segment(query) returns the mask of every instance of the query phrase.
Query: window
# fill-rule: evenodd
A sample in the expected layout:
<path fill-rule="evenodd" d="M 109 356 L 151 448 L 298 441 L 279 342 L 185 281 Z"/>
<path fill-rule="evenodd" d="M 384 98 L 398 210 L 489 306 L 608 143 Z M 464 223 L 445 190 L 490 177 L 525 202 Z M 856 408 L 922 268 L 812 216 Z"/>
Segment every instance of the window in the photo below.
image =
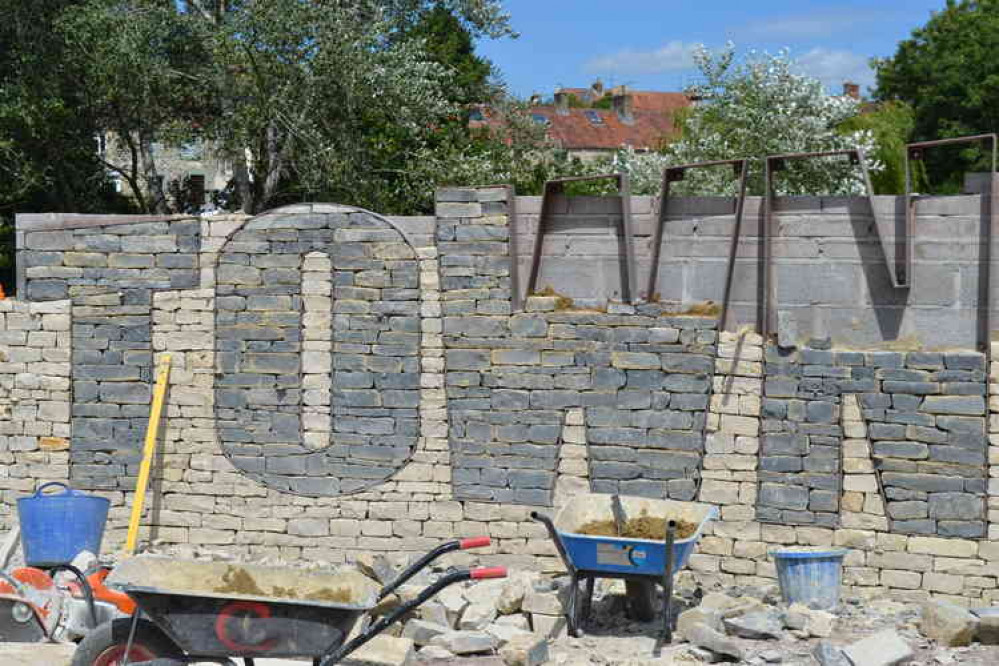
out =
<path fill-rule="evenodd" d="M 586 110 L 584 113 L 586 117 L 587 117 L 591 124 L 596 125 L 604 125 L 604 120 L 597 111 L 591 110 Z"/>
<path fill-rule="evenodd" d="M 484 115 L 480 109 L 472 109 L 469 114 L 469 119 L 472 121 L 484 121 L 485 119 Z"/>
<path fill-rule="evenodd" d="M 549 125 L 550 123 L 548 117 L 543 114 L 537 113 L 532 113 L 531 116 L 533 121 L 538 124 L 543 125 Z"/>
<path fill-rule="evenodd" d="M 188 178 L 188 185 L 191 199 L 191 203 L 201 206 L 205 204 L 206 200 L 205 183 L 205 175 L 191 174 Z"/>

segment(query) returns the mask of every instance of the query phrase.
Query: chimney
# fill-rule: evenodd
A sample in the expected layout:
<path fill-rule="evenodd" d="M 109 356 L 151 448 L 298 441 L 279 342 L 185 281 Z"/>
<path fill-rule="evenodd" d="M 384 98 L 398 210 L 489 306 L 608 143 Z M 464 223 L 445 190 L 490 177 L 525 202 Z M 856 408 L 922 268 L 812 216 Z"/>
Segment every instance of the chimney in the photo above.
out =
<path fill-rule="evenodd" d="M 628 124 L 633 122 L 634 99 L 632 94 L 628 90 L 626 86 L 620 86 L 612 89 L 612 98 L 613 108 L 622 122 Z"/>
<path fill-rule="evenodd" d="M 554 93 L 554 99 L 556 111 L 559 115 L 568 115 L 569 111 L 569 94 L 563 90 L 560 90 Z"/>
<path fill-rule="evenodd" d="M 861 98 L 860 89 L 860 85 L 849 81 L 843 83 L 843 95 L 858 100 Z"/>
<path fill-rule="evenodd" d="M 604 86 L 603 82 L 599 78 L 591 85 L 591 90 L 593 101 L 598 100 L 603 97 L 604 91 Z"/>
<path fill-rule="evenodd" d="M 541 103 L 541 94 L 535 93 L 530 96 L 529 101 L 529 106 L 539 106 Z"/>

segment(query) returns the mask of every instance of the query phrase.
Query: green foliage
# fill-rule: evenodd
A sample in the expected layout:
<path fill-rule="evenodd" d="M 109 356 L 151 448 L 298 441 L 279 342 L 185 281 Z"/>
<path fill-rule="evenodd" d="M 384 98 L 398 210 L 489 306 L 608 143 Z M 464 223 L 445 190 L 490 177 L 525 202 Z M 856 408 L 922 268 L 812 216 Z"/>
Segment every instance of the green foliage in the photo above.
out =
<path fill-rule="evenodd" d="M 106 132 L 130 157 L 126 162 L 107 159 L 104 164 L 128 182 L 142 210 L 166 210 L 166 200 L 152 154 L 153 143 L 174 133 L 183 138 L 212 115 L 200 89 L 202 63 L 208 58 L 201 37 L 201 22 L 194 16 L 177 12 L 172 5 L 154 0 L 135 0 L 126 4 L 115 0 L 91 0 L 83 5 L 66 8 L 56 25 L 69 47 L 68 55 L 79 68 L 80 76 L 78 92 L 85 107 L 102 131 Z"/>
<path fill-rule="evenodd" d="M 190 0 L 180 4 L 164 0 L 90 0 L 63 18 L 63 28 L 84 67 L 90 109 L 125 146 L 131 165 L 119 168 L 124 177 L 149 193 L 143 207 L 160 207 L 163 200 L 151 145 L 155 142 L 174 144 L 198 138 L 235 163 L 234 197 L 249 213 L 304 198 L 324 198 L 396 213 L 415 211 L 413 192 L 418 187 L 432 189 L 431 183 L 412 179 L 412 161 L 436 145 L 452 141 L 450 134 L 467 134 L 461 109 L 492 94 L 492 64 L 474 55 L 473 35 L 509 35 L 508 21 L 495 0 L 328 0 L 318 3 L 295 0 Z"/>
<path fill-rule="evenodd" d="M 877 147 L 873 155 L 883 168 L 871 176 L 872 184 L 877 194 L 901 194 L 905 192 L 905 175 L 904 156 L 905 146 L 909 141 L 915 125 L 914 113 L 911 107 L 903 102 L 882 102 L 869 110 L 845 121 L 839 125 L 838 130 L 847 135 L 865 131 L 870 132 L 873 136 Z M 921 162 L 916 162 L 914 172 L 914 188 L 920 189 L 924 175 Z"/>
<path fill-rule="evenodd" d="M 395 39 L 403 41 L 422 41 L 426 57 L 450 70 L 450 100 L 464 106 L 488 100 L 495 92 L 489 82 L 494 75 L 494 68 L 491 62 L 476 55 L 471 33 L 465 29 L 459 17 L 440 4 L 425 12 L 414 25 L 399 32 Z"/>
<path fill-rule="evenodd" d="M 929 140 L 999 131 L 999 27 L 999 2 L 995 0 L 948 0 L 946 7 L 934 13 L 926 25 L 913 31 L 910 38 L 899 43 L 896 53 L 892 57 L 873 61 L 877 76 L 877 98 L 881 100 L 900 100 L 913 107 L 915 118 L 914 139 Z M 964 171 L 990 169 L 990 156 L 981 147 L 929 150 L 926 159 L 929 180 L 936 192 L 960 192 Z"/>
<path fill-rule="evenodd" d="M 97 154 L 97 125 L 82 102 L 78 67 L 67 51 L 66 44 L 54 26 L 61 12 L 77 3 L 70 0 L 47 0 L 43 2 L 24 0 L 0 0 L 0 169 L 0 278 L 8 294 L 13 291 L 13 226 L 15 213 L 63 211 L 90 212 L 123 210 L 125 204 L 115 193 Z"/>
<path fill-rule="evenodd" d="M 874 174 L 880 171 L 873 134 L 866 129 L 847 134 L 836 129 L 859 112 L 859 103 L 851 98 L 827 95 L 820 81 L 797 73 L 794 62 L 785 51 L 774 54 L 752 52 L 740 59 L 731 45 L 716 53 L 702 48 L 694 56 L 704 83 L 697 91 L 703 101 L 678 118 L 682 128 L 682 137 L 658 153 L 637 154 L 629 149 L 620 151 L 611 166 L 629 172 L 635 193 L 653 194 L 658 190 L 664 166 L 741 158 L 750 159 L 747 187 L 750 194 L 764 193 L 764 158 L 769 155 L 834 151 L 860 147 L 868 157 L 868 167 Z M 842 156 L 823 159 L 788 162 L 775 180 L 775 191 L 786 194 L 844 194 L 862 191 L 860 171 Z M 675 189 L 679 194 L 732 195 L 738 186 L 729 168 L 693 170 Z"/>

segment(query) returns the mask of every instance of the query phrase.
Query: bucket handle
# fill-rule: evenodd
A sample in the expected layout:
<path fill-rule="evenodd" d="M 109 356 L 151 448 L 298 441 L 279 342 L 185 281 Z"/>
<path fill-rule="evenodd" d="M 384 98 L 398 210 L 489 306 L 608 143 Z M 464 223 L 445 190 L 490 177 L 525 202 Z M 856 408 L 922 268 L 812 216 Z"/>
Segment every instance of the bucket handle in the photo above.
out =
<path fill-rule="evenodd" d="M 42 495 L 45 490 L 50 487 L 60 487 L 64 489 L 64 492 L 60 493 L 53 493 L 52 495 L 72 494 L 73 490 L 65 483 L 57 481 L 53 481 L 45 483 L 37 489 L 34 495 L 37 496 Z"/>

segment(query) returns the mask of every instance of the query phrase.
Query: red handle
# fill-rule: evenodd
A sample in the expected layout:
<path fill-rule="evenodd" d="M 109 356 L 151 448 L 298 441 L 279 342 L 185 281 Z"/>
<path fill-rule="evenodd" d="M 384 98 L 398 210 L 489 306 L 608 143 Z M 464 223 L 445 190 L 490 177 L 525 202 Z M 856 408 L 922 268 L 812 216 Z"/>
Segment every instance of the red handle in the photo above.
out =
<path fill-rule="evenodd" d="M 500 566 L 492 567 L 475 569 L 470 572 L 471 579 L 476 580 L 496 578 L 505 578 L 507 575 L 507 571 L 506 567 Z"/>
<path fill-rule="evenodd" d="M 487 536 L 482 537 L 475 537 L 463 539 L 459 542 L 461 550 L 464 550 L 489 546 L 491 543 L 491 538 Z"/>

